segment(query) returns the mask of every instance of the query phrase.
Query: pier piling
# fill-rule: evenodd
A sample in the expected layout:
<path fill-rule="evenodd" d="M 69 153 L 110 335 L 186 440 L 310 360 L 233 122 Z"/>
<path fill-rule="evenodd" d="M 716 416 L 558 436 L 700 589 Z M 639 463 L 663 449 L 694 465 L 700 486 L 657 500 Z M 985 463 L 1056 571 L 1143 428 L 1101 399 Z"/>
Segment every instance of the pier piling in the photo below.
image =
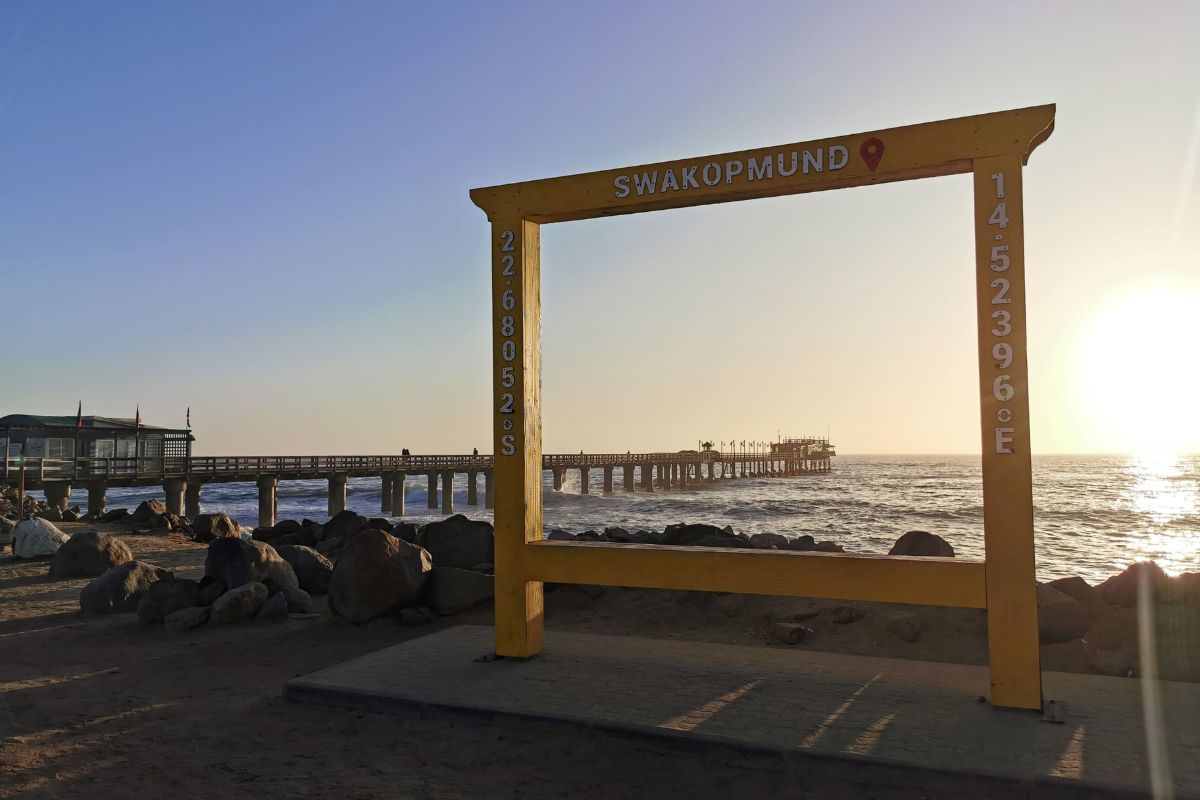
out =
<path fill-rule="evenodd" d="M 405 489 L 406 473 L 402 472 L 397 472 L 392 475 L 393 484 L 392 493 L 392 506 L 391 513 L 393 517 L 398 518 L 403 516 L 405 512 Z"/>
<path fill-rule="evenodd" d="M 276 520 L 277 496 L 278 478 L 270 475 L 262 475 L 257 478 L 258 496 L 258 527 L 274 527 Z"/>
<path fill-rule="evenodd" d="M 94 482 L 87 485 L 88 499 L 88 514 L 94 519 L 105 513 L 106 507 L 106 497 L 107 485 L 102 482 Z"/>
<path fill-rule="evenodd" d="M 167 512 L 179 516 L 184 516 L 184 494 L 186 486 L 186 481 L 182 478 L 166 478 L 163 483 L 163 488 L 165 496 L 165 505 Z"/>
<path fill-rule="evenodd" d="M 201 514 L 201 492 L 203 484 L 198 481 L 189 481 L 186 486 L 185 493 L 185 515 L 192 521 Z"/>
<path fill-rule="evenodd" d="M 72 488 L 69 482 L 56 481 L 54 482 L 46 482 L 43 487 L 43 491 L 45 495 L 46 502 L 51 508 L 55 508 L 61 512 L 67 510 Z"/>
<path fill-rule="evenodd" d="M 328 513 L 331 518 L 342 511 L 346 509 L 347 489 L 347 474 L 336 473 L 328 476 Z"/>
<path fill-rule="evenodd" d="M 450 471 L 442 472 L 442 513 L 446 515 L 452 515 L 454 512 L 453 498 L 454 476 L 454 472 Z"/>

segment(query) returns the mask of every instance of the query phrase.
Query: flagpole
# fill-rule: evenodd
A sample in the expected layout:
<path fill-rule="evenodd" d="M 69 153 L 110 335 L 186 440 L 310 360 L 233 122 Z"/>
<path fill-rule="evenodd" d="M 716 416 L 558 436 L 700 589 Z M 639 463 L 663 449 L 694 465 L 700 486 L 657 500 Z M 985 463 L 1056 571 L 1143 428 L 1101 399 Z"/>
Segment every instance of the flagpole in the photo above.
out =
<path fill-rule="evenodd" d="M 77 478 L 79 471 L 79 432 L 82 426 L 82 410 L 81 401 L 79 401 L 74 439 L 73 460 L 73 478 Z"/>

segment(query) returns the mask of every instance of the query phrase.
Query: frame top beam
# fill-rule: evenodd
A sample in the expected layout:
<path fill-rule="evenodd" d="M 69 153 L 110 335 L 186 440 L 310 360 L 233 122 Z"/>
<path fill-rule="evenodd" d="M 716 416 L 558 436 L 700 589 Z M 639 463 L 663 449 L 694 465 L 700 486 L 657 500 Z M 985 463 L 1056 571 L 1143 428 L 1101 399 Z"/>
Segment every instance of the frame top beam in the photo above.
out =
<path fill-rule="evenodd" d="M 1030 154 L 1053 131 L 1055 106 L 1050 104 L 769 147 L 474 189 L 470 194 L 474 203 L 486 212 L 489 220 L 519 218 L 541 223 L 549 223 L 783 195 L 970 172 L 974 159 L 1015 154 L 1026 163 Z"/>

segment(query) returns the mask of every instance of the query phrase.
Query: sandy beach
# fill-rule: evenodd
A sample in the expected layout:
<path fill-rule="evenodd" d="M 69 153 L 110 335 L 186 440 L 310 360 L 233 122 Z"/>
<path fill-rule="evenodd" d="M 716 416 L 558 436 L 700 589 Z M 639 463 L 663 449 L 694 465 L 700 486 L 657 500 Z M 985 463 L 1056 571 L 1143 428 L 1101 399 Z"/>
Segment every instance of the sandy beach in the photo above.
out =
<path fill-rule="evenodd" d="M 284 681 L 454 624 L 491 624 L 491 603 L 423 626 L 405 627 L 388 617 L 357 627 L 328 614 L 325 598 L 316 598 L 316 612 L 273 625 L 262 623 L 203 628 L 180 635 L 140 623 L 134 613 L 82 619 L 77 596 L 87 579 L 50 581 L 47 561 L 18 561 L 6 556 L 0 560 L 0 638 L 5 653 L 0 708 L 0 797 L 125 797 L 134 792 L 219 793 L 226 796 L 291 797 L 624 797 L 652 795 L 655 786 L 697 797 L 728 796 L 729 790 L 787 797 L 786 776 L 773 771 L 660 750 L 603 735 L 509 727 L 430 716 L 404 719 L 289 703 L 280 697 Z M 919 608 L 820 600 L 577 587 L 557 587 L 546 593 L 547 625 L 556 629 L 873 655 L 974 664 L 987 663 L 984 613 L 967 609 Z M 124 526 L 62 523 L 67 532 L 99 527 L 120 536 L 137 559 L 173 570 L 178 577 L 200 578 L 206 547 L 178 534 L 134 535 Z M 925 621 L 918 641 L 905 642 L 887 630 L 887 620 L 898 611 L 913 611 Z M 1043 647 L 1044 669 L 1090 671 L 1069 645 Z M 802 644 L 785 644 L 774 636 L 774 624 L 799 621 L 813 631 Z"/>

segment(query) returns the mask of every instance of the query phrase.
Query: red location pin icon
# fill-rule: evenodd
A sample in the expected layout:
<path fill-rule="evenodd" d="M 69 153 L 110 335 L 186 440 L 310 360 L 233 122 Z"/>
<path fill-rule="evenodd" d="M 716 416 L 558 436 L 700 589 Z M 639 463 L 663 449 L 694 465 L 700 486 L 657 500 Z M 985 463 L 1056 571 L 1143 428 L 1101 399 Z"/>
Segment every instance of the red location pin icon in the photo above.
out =
<path fill-rule="evenodd" d="M 875 171 L 882 158 L 884 151 L 884 143 L 878 138 L 872 137 L 864 141 L 860 147 L 860 154 L 872 172 Z"/>

